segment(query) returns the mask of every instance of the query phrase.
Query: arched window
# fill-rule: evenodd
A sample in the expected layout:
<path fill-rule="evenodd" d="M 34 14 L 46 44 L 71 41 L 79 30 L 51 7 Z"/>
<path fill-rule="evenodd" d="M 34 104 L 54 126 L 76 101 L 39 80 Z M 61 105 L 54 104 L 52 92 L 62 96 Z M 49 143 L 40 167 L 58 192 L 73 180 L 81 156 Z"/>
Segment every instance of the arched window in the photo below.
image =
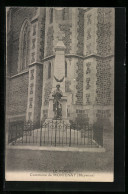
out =
<path fill-rule="evenodd" d="M 64 8 L 62 14 L 62 19 L 64 20 L 68 19 L 68 8 Z"/>
<path fill-rule="evenodd" d="M 20 34 L 19 45 L 19 53 L 18 68 L 18 72 L 20 72 L 26 69 L 28 66 L 30 62 L 30 22 L 29 24 L 28 20 L 25 20 L 22 26 Z"/>
<path fill-rule="evenodd" d="M 67 77 L 67 62 L 65 60 L 65 77 Z"/>
<path fill-rule="evenodd" d="M 49 13 L 49 23 L 53 23 L 53 8 L 50 8 Z"/>
<path fill-rule="evenodd" d="M 51 63 L 49 61 L 48 68 L 48 79 L 52 78 L 51 77 Z"/>

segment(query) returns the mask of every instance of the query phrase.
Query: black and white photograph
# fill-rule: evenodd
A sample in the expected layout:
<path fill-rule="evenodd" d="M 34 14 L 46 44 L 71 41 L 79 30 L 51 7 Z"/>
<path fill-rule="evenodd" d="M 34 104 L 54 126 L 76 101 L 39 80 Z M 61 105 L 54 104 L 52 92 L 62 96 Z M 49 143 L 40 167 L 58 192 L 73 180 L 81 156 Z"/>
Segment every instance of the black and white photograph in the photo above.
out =
<path fill-rule="evenodd" d="M 6 181 L 57 181 L 86 182 L 114 182 L 114 85 L 115 53 L 115 8 L 109 7 L 15 7 L 6 7 L 6 120 L 5 127 L 6 131 L 5 170 L 5 177 Z"/>

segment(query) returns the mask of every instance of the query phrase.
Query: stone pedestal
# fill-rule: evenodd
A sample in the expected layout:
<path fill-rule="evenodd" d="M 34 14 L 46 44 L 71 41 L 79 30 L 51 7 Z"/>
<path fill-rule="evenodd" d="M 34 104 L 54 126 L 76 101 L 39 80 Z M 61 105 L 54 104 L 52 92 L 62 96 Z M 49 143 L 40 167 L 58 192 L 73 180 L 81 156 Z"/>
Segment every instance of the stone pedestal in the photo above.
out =
<path fill-rule="evenodd" d="M 48 114 L 48 119 L 53 119 L 54 117 L 53 104 L 54 97 L 50 97 L 49 99 L 49 103 Z"/>
<path fill-rule="evenodd" d="M 58 41 L 58 42 L 55 48 L 55 56 L 54 71 L 54 77 L 55 77 L 53 80 L 53 90 L 57 89 L 56 88 L 56 86 L 58 83 L 55 79 L 56 78 L 59 80 L 63 79 L 63 81 L 61 82 L 59 82 L 60 86 L 60 88 L 64 93 L 65 91 L 65 48 L 66 48 L 63 42 L 64 41 Z"/>
<path fill-rule="evenodd" d="M 67 119 L 67 98 L 68 97 L 64 96 L 61 98 L 62 108 L 62 119 Z"/>

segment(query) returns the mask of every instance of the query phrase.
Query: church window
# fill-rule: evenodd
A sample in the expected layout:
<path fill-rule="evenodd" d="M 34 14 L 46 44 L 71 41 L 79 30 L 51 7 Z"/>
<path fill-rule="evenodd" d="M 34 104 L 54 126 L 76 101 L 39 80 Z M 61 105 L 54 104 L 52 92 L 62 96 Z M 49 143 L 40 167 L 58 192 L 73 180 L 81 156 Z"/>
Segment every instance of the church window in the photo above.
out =
<path fill-rule="evenodd" d="M 91 24 L 91 16 L 93 15 L 89 14 L 87 16 L 87 25 Z"/>
<path fill-rule="evenodd" d="M 49 13 L 49 22 L 50 24 L 53 23 L 53 8 L 50 8 Z"/>
<path fill-rule="evenodd" d="M 89 105 L 90 103 L 90 94 L 86 94 L 86 104 Z"/>
<path fill-rule="evenodd" d="M 35 52 L 34 52 L 32 53 L 31 54 L 31 63 L 35 62 Z"/>
<path fill-rule="evenodd" d="M 90 69 L 91 63 L 89 61 L 86 65 L 87 67 L 86 74 L 92 73 L 91 72 L 91 67 Z"/>
<path fill-rule="evenodd" d="M 89 43 L 88 45 L 87 43 L 86 49 L 87 49 L 86 53 L 87 55 L 91 54 L 91 43 Z"/>
<path fill-rule="evenodd" d="M 33 108 L 32 107 L 33 98 L 30 98 L 30 101 L 29 108 Z"/>
<path fill-rule="evenodd" d="M 67 20 L 68 18 L 68 8 L 64 8 L 62 14 L 62 18 L 63 20 Z"/>
<path fill-rule="evenodd" d="M 91 87 L 90 84 L 90 78 L 86 78 L 86 89 L 89 89 Z"/>
<path fill-rule="evenodd" d="M 33 94 L 33 86 L 34 86 L 32 82 L 30 85 L 30 94 Z"/>
<path fill-rule="evenodd" d="M 31 80 L 35 79 L 34 78 L 34 69 L 32 69 L 31 72 Z"/>
<path fill-rule="evenodd" d="M 51 77 L 51 63 L 49 63 L 48 66 L 48 79 L 52 78 Z"/>
<path fill-rule="evenodd" d="M 87 39 L 88 41 L 91 37 L 91 29 L 90 27 L 87 31 Z"/>
<path fill-rule="evenodd" d="M 33 36 L 37 35 L 36 34 L 36 25 L 37 24 L 33 25 Z"/>
<path fill-rule="evenodd" d="M 26 69 L 27 69 L 28 66 L 30 62 L 30 22 L 29 24 L 28 20 L 25 20 L 25 21 L 22 26 L 20 35 L 19 52 L 18 68 L 18 72 L 20 72 Z"/>
<path fill-rule="evenodd" d="M 65 77 L 67 77 L 67 62 L 65 60 Z"/>
<path fill-rule="evenodd" d="M 33 39 L 32 42 L 32 49 L 36 48 L 35 47 L 35 45 L 36 39 Z"/>

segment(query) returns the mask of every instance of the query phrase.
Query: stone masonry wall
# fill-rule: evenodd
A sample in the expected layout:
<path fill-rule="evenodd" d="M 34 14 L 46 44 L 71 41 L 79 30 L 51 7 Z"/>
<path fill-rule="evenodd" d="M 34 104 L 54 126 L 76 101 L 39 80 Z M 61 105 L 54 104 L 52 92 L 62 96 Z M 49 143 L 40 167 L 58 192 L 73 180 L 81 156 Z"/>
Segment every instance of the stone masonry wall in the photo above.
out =
<path fill-rule="evenodd" d="M 36 121 L 36 124 L 39 124 L 40 122 L 41 107 L 42 101 L 42 86 L 43 82 L 42 77 L 42 70 L 43 70 L 41 65 L 39 66 L 37 66 L 36 69 L 37 69 L 36 72 L 36 81 L 35 96 L 35 105 L 34 110 L 35 108 L 34 113 L 34 118 L 35 116 L 34 120 Z"/>
<path fill-rule="evenodd" d="M 104 127 L 109 126 L 110 126 L 110 121 L 111 113 L 110 109 L 106 109 L 108 110 L 97 110 L 96 116 L 96 120 L 98 124 L 101 124 L 102 123 Z"/>
<path fill-rule="evenodd" d="M 114 56 L 113 58 L 114 52 L 114 9 L 112 8 L 93 8 L 85 13 L 85 22 L 86 28 L 84 29 L 85 31 L 85 42 L 86 42 L 84 51 L 85 55 L 89 55 L 93 54 L 96 55 L 93 60 L 91 64 L 87 63 L 87 67 L 86 70 L 87 76 L 84 71 L 84 100 L 86 99 L 87 104 L 90 105 L 89 109 L 91 110 L 91 99 L 93 105 L 92 110 L 94 110 L 95 108 L 94 114 L 94 118 L 91 118 L 96 121 L 94 122 L 102 123 L 104 127 L 105 126 L 110 125 L 110 122 L 113 127 L 114 111 L 113 113 L 114 99 Z M 96 75 L 89 76 L 90 72 L 92 72 L 93 69 L 89 67 L 94 67 L 94 74 Z M 94 79 L 94 85 L 91 84 L 91 81 L 93 77 Z M 89 60 L 92 60 L 91 56 Z M 93 87 L 92 91 L 91 92 L 92 85 Z M 85 61 L 87 60 L 89 59 L 85 59 Z"/>
<path fill-rule="evenodd" d="M 72 43 L 71 38 L 71 24 L 67 24 L 69 23 L 65 24 L 59 24 L 59 27 L 60 31 L 63 35 L 63 36 L 62 40 L 65 46 L 66 46 L 65 53 L 66 54 L 70 54 L 71 50 L 71 41 Z"/>
<path fill-rule="evenodd" d="M 96 103 L 99 105 L 110 105 L 111 101 L 111 72 L 111 58 L 107 58 L 109 59 L 97 59 L 97 68 L 96 66 L 97 71 L 96 75 L 97 77 L 96 86 L 97 86 L 96 93 L 97 95 L 96 99 Z"/>
<path fill-rule="evenodd" d="M 77 48 L 77 54 L 79 55 L 83 55 L 84 47 L 84 10 L 80 8 L 79 7 L 78 20 L 78 26 L 77 33 L 78 31 L 77 41 L 78 39 Z"/>
<path fill-rule="evenodd" d="M 19 114 L 24 114 L 26 113 L 27 105 L 28 88 L 28 73 L 24 73 L 26 74 L 23 74 L 19 76 L 15 77 L 10 80 L 10 84 L 9 97 L 8 95 L 9 101 L 8 113 L 11 117 L 13 115 L 17 116 Z"/>
<path fill-rule="evenodd" d="M 53 44 L 54 36 L 53 38 L 54 31 L 53 26 L 50 26 L 48 29 L 47 33 L 47 37 L 46 44 L 47 44 L 46 51 L 46 55 L 44 56 L 49 56 L 53 54 Z"/>
<path fill-rule="evenodd" d="M 40 36 L 40 60 L 41 62 L 44 56 L 44 51 L 45 37 L 45 18 L 43 18 L 41 19 L 41 23 Z"/>
<path fill-rule="evenodd" d="M 96 88 L 96 59 L 91 57 L 92 58 L 85 59 L 84 62 L 84 68 L 83 72 L 84 70 L 83 81 L 83 104 L 87 106 L 88 107 L 89 105 L 93 105 L 95 104 Z"/>
<path fill-rule="evenodd" d="M 103 56 L 107 56 L 111 54 L 113 54 L 113 49 L 114 45 L 113 40 L 114 39 L 113 36 L 113 12 L 114 12 L 113 8 L 98 8 L 97 11 L 97 33 L 96 31 L 97 37 L 97 41 L 96 39 L 97 45 L 97 54 Z"/>
<path fill-rule="evenodd" d="M 76 83 L 77 81 L 76 87 L 77 91 L 76 95 L 77 101 L 76 99 L 76 104 L 82 105 L 83 103 L 83 60 L 82 59 L 78 59 L 78 61 L 76 65 L 77 65 L 77 67 L 76 74 L 77 72 Z"/>

